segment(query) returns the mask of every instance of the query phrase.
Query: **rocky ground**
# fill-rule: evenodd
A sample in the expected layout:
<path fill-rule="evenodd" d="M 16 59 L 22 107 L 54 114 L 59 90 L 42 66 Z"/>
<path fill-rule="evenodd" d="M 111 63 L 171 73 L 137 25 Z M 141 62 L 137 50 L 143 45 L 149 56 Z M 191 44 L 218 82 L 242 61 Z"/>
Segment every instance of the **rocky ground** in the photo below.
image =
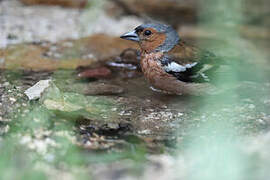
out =
<path fill-rule="evenodd" d="M 118 36 L 140 24 L 145 15 L 159 19 L 160 14 L 143 6 L 136 6 L 131 13 L 130 8 L 134 1 L 119 1 L 115 4 L 108 3 L 109 15 L 104 13 L 101 7 L 102 1 L 96 1 L 86 10 L 46 6 L 26 6 L 15 0 L 1 0 L 0 5 L 0 26 L 1 30 L 0 39 L 0 95 L 0 173 L 3 179 L 87 179 L 91 178 L 101 180 L 114 179 L 118 180 L 135 179 L 220 179 L 230 177 L 230 179 L 256 179 L 265 180 L 269 178 L 269 155 L 270 96 L 269 92 L 270 84 L 266 76 L 263 81 L 240 81 L 219 95 L 207 97 L 191 97 L 167 95 L 152 91 L 144 79 L 140 70 L 137 46 L 132 43 L 121 40 Z M 266 74 L 269 66 L 269 32 L 263 27 L 256 27 L 256 32 L 264 32 L 259 35 L 251 33 L 255 26 L 246 24 L 240 26 L 237 38 L 223 38 L 219 35 L 228 35 L 223 29 L 219 34 L 209 28 L 194 25 L 195 0 L 184 6 L 176 6 L 171 16 L 175 15 L 174 11 L 178 8 L 187 10 L 186 22 L 170 22 L 179 25 L 178 31 L 184 39 L 213 51 L 218 55 L 231 55 L 240 57 L 250 63 L 256 63 L 263 66 Z M 125 6 L 118 12 L 113 8 Z M 160 5 L 150 7 L 160 10 Z M 172 7 L 169 2 L 166 7 Z"/>
<path fill-rule="evenodd" d="M 55 42 L 67 39 L 75 39 L 95 33 L 105 33 L 114 36 L 119 36 L 123 31 L 128 30 L 141 23 L 141 20 L 135 17 L 126 17 L 116 20 L 111 18 L 101 10 L 102 1 L 95 1 L 93 8 L 88 11 L 83 11 L 79 9 L 65 8 L 50 6 L 45 7 L 43 6 L 25 6 L 17 0 L 5 0 L 1 1 L 0 12 L 1 31 L 0 40 L 0 47 L 5 47 L 9 44 L 24 42 L 46 41 Z"/>

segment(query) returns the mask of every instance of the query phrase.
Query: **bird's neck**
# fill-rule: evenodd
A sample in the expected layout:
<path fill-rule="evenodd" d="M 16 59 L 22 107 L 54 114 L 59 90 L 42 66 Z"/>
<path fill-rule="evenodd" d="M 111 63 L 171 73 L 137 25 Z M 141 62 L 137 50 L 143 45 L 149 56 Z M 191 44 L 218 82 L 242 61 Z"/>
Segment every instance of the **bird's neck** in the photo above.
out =
<path fill-rule="evenodd" d="M 161 52 L 145 52 L 145 51 L 141 53 L 141 59 L 147 59 L 150 60 L 148 59 L 156 60 L 160 59 L 163 55 L 163 53 Z"/>

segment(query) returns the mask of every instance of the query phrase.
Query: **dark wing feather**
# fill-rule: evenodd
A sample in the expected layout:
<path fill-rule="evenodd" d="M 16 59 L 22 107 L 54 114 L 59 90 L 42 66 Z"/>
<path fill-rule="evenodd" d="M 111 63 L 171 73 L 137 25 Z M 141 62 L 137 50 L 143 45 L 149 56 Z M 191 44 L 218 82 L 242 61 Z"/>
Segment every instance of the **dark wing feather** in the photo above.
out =
<path fill-rule="evenodd" d="M 167 73 L 171 74 L 178 78 L 180 80 L 186 82 L 208 82 L 212 80 L 212 73 L 219 67 L 219 63 L 215 55 L 208 51 L 201 50 L 193 46 L 188 45 L 183 42 L 181 42 L 173 48 L 170 52 L 164 54 L 163 59 L 162 57 L 161 63 Z"/>

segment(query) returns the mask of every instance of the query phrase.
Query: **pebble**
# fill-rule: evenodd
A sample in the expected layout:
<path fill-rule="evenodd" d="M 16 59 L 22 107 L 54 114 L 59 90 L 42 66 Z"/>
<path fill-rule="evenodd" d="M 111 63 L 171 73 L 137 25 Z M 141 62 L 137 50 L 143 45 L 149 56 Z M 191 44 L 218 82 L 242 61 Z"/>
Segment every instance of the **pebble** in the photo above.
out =
<path fill-rule="evenodd" d="M 13 103 L 15 103 L 17 100 L 15 98 L 11 97 L 8 99 Z"/>
<path fill-rule="evenodd" d="M 151 130 L 147 129 L 145 130 L 138 131 L 139 134 L 143 134 L 147 135 L 151 134 Z"/>
<path fill-rule="evenodd" d="M 49 79 L 47 80 L 42 80 L 37 83 L 33 86 L 28 89 L 24 92 L 29 99 L 30 100 L 34 100 L 40 98 L 42 93 L 46 90 L 44 89 L 47 89 L 50 85 L 51 80 Z"/>

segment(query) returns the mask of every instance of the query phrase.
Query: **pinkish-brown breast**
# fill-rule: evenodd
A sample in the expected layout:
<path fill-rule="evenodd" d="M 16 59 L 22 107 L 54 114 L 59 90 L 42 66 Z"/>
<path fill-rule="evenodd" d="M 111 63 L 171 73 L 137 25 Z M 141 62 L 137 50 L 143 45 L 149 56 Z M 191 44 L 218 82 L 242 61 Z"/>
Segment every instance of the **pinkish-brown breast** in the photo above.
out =
<path fill-rule="evenodd" d="M 145 77 L 150 84 L 154 87 L 161 90 L 168 91 L 174 91 L 173 89 L 175 88 L 175 84 L 178 80 L 173 76 L 165 72 L 162 67 L 159 60 L 162 56 L 162 53 L 152 53 L 148 54 L 142 54 L 141 67 Z"/>

